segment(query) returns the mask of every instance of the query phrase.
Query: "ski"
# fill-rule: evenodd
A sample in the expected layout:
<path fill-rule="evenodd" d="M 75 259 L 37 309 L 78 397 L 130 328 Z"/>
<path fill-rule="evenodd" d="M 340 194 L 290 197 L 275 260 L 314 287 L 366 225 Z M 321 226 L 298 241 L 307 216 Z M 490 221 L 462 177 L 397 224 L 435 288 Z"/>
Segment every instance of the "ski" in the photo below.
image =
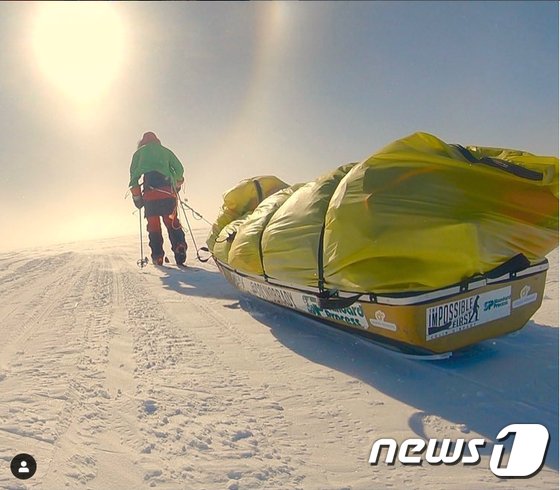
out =
<path fill-rule="evenodd" d="M 201 269 L 194 267 L 186 265 L 172 264 L 169 261 L 160 265 L 158 264 L 152 264 L 155 268 L 159 269 L 172 270 L 178 270 L 186 272 L 197 272 L 203 269 Z"/>
<path fill-rule="evenodd" d="M 356 337 L 361 341 L 362 341 L 368 344 L 372 344 L 377 347 L 384 349 L 386 351 L 396 354 L 400 357 L 407 359 L 421 361 L 436 361 L 445 360 L 451 358 L 454 353 L 450 351 L 442 353 L 435 353 L 420 351 L 415 353 L 413 349 L 406 348 L 404 349 L 391 344 L 365 336 L 361 336 Z"/>

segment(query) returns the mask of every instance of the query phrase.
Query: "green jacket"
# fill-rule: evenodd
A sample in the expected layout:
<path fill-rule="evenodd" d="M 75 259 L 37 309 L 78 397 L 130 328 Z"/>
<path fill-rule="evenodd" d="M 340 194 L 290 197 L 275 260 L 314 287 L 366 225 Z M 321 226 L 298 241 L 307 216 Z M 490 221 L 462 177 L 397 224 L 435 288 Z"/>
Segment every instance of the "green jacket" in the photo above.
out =
<path fill-rule="evenodd" d="M 145 172 L 156 171 L 172 179 L 174 185 L 176 185 L 178 180 L 183 180 L 184 167 L 172 151 L 157 142 L 151 142 L 139 148 L 134 154 L 130 169 L 130 177 L 129 188 L 138 185 L 138 180 Z"/>

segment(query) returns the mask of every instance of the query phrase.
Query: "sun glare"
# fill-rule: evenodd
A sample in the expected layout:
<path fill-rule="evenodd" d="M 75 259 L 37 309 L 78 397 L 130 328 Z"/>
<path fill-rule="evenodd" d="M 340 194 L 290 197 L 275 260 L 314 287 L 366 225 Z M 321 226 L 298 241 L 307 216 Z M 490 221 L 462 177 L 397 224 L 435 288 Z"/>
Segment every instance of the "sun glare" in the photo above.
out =
<path fill-rule="evenodd" d="M 123 60 L 125 39 L 124 30 L 121 19 L 113 4 L 106 2 L 50 2 L 39 5 L 34 21 L 32 42 L 37 64 L 47 79 L 77 103 L 87 104 L 93 102 L 108 89 L 117 76 Z"/>

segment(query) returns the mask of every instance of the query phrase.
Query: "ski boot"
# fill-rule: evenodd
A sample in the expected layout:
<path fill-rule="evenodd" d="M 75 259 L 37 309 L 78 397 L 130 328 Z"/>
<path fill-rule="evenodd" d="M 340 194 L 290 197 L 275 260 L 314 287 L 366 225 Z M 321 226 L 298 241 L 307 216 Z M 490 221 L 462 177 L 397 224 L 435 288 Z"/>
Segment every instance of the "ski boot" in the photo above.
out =
<path fill-rule="evenodd" d="M 153 265 L 159 265 L 159 266 L 163 265 L 164 261 L 164 257 L 163 255 L 161 256 L 152 257 L 152 261 Z"/>
<path fill-rule="evenodd" d="M 149 244 L 151 251 L 152 264 L 156 265 L 163 265 L 165 254 L 163 248 L 163 238 L 160 232 L 148 232 L 149 240 Z"/>
<path fill-rule="evenodd" d="M 186 244 L 182 243 L 183 244 L 177 244 L 174 251 L 175 259 L 177 265 L 180 266 L 184 266 L 184 264 L 186 260 Z"/>

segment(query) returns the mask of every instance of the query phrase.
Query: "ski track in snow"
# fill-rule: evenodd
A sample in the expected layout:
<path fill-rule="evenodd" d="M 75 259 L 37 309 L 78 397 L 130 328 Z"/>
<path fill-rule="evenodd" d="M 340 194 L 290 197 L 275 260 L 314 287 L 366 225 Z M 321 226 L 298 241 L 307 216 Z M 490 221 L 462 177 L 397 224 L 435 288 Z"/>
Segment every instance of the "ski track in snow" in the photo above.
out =
<path fill-rule="evenodd" d="M 198 264 L 189 250 L 190 271 L 170 267 L 138 269 L 134 237 L 65 245 L 31 253 L 25 251 L 0 254 L 0 464 L 0 489 L 116 488 L 247 489 L 361 489 L 440 488 L 461 489 L 558 488 L 558 251 L 552 253 L 545 302 L 531 323 L 519 333 L 479 344 L 441 363 L 407 360 L 344 332 L 330 329 L 311 319 L 242 294 L 230 287 L 212 263 Z M 545 423 L 552 439 L 546 466 L 535 477 L 525 480 L 500 480 L 488 468 L 490 449 L 484 449 L 480 466 L 440 466 L 368 465 L 372 441 L 384 437 L 484 438 L 491 442 L 503 426 L 523 422 Z M 13 478 L 8 467 L 12 457 L 19 452 L 31 453 L 38 462 L 37 475 L 23 483 Z M 199 229 L 196 239 L 202 244 L 207 231 Z"/>

